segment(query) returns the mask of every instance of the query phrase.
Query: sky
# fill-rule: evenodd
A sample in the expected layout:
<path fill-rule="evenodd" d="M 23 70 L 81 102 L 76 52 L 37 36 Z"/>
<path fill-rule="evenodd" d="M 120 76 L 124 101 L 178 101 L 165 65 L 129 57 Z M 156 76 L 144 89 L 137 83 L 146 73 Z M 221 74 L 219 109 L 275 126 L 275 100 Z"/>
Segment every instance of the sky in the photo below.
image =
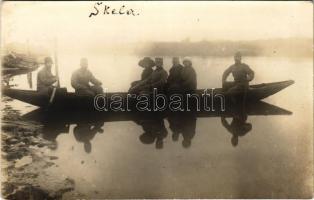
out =
<path fill-rule="evenodd" d="M 27 41 L 45 44 L 53 43 L 55 37 L 61 45 L 69 47 L 84 47 L 84 45 L 119 45 L 129 43 L 160 41 L 179 41 L 187 39 L 192 41 L 209 40 L 249 40 L 279 38 L 300 37 L 313 38 L 313 4 L 309 2 L 224 2 L 180 2 L 175 1 L 171 2 L 105 2 L 98 8 L 102 8 L 106 5 L 119 9 L 123 5 L 136 11 L 139 16 L 115 15 L 101 15 L 89 17 L 90 13 L 94 11 L 94 2 L 2 2 L 1 13 L 1 40 L 3 44 L 13 42 L 23 42 Z"/>

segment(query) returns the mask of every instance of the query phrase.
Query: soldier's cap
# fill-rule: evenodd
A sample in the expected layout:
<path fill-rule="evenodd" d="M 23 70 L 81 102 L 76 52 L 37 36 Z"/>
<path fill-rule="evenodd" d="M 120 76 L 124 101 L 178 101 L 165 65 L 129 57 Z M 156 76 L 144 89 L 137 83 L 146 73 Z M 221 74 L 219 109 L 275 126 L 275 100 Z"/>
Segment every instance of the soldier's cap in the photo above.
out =
<path fill-rule="evenodd" d="M 234 56 L 237 57 L 241 57 L 242 55 L 243 54 L 239 51 L 237 52 L 236 52 Z"/>
<path fill-rule="evenodd" d="M 159 57 L 156 57 L 155 60 L 156 64 L 157 62 L 161 63 L 160 62 L 162 63 L 163 62 L 163 58 Z"/>
<path fill-rule="evenodd" d="M 145 67 L 147 64 L 150 68 L 151 67 L 155 66 L 155 62 L 149 57 L 144 57 L 143 59 L 139 61 L 138 65 L 142 67 Z"/>
<path fill-rule="evenodd" d="M 45 57 L 44 62 L 45 63 L 53 63 L 53 61 L 51 57 Z"/>
<path fill-rule="evenodd" d="M 83 56 L 80 60 L 81 64 L 83 62 L 88 62 L 88 59 L 84 57 Z"/>

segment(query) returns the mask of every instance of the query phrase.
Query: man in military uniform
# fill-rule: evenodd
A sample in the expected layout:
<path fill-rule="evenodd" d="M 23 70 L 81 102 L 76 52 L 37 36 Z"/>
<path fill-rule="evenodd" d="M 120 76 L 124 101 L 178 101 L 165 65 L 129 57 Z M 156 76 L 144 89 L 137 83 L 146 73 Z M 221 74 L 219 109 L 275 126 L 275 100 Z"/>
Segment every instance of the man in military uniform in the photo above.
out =
<path fill-rule="evenodd" d="M 141 80 L 135 81 L 131 83 L 131 87 L 129 90 L 130 93 L 141 93 L 139 92 L 144 91 L 148 90 L 148 86 L 146 83 L 151 76 L 152 72 L 153 74 L 153 69 L 151 69 L 155 66 L 155 62 L 149 57 L 145 57 L 139 61 L 138 65 L 143 68 L 144 68 L 141 75 Z"/>
<path fill-rule="evenodd" d="M 151 78 L 149 82 L 150 86 L 150 87 L 153 91 L 154 87 L 155 89 L 156 87 L 157 91 L 163 92 L 165 88 L 167 81 L 168 73 L 164 70 L 163 65 L 163 58 L 158 57 L 154 59 L 156 60 L 155 61 L 156 67 L 151 76 Z"/>
<path fill-rule="evenodd" d="M 94 76 L 88 69 L 88 61 L 86 58 L 82 58 L 80 62 L 80 66 L 82 66 L 72 74 L 71 80 L 71 84 L 77 94 L 84 95 L 89 95 L 93 96 L 100 93 L 104 93 L 103 92 L 102 86 L 101 88 L 102 83 L 94 77 Z M 94 84 L 91 87 L 90 83 Z"/>
<path fill-rule="evenodd" d="M 182 81 L 181 85 L 182 91 L 184 91 L 188 93 L 193 93 L 197 88 L 197 76 L 195 71 L 192 65 L 192 61 L 188 58 L 186 58 L 183 60 L 183 64 L 184 66 L 182 72 Z"/>
<path fill-rule="evenodd" d="M 53 85 L 57 80 L 56 76 L 53 75 L 51 71 L 51 69 L 53 62 L 51 58 L 52 57 L 46 57 L 44 61 L 45 65 L 44 68 L 39 71 L 37 75 L 37 91 L 43 93 L 47 93 L 48 95 L 48 91 L 53 88 Z"/>
<path fill-rule="evenodd" d="M 234 57 L 235 63 L 225 70 L 222 77 L 222 82 L 223 86 L 224 86 L 228 76 L 232 73 L 232 74 L 234 78 L 234 86 L 233 86 L 226 91 L 230 92 L 241 91 L 245 91 L 248 87 L 249 86 L 249 82 L 253 80 L 254 78 L 254 71 L 246 64 L 241 62 L 242 56 L 240 52 L 237 52 Z"/>
<path fill-rule="evenodd" d="M 179 92 L 181 91 L 182 75 L 183 67 L 180 63 L 180 61 L 178 57 L 174 57 L 172 60 L 173 65 L 169 71 L 169 75 L 167 81 L 167 91 L 171 93 L 175 92 L 173 93 Z"/>

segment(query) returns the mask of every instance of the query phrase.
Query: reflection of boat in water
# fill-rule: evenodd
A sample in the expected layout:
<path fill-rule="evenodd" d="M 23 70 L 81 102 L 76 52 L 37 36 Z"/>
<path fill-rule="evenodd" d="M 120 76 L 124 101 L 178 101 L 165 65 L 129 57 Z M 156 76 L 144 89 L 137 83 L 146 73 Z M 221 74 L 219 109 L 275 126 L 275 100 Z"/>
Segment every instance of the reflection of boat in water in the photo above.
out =
<path fill-rule="evenodd" d="M 126 121 L 132 121 L 140 119 L 153 119 L 157 117 L 161 118 L 165 118 L 171 115 L 179 114 L 182 115 L 187 115 L 194 114 L 197 118 L 218 117 L 231 117 L 238 112 L 238 106 L 231 104 L 226 104 L 226 108 L 224 112 L 218 109 L 214 111 L 209 111 L 191 112 L 185 111 L 183 112 L 179 111 L 175 112 L 167 111 L 157 113 L 145 112 L 113 112 L 109 114 L 105 112 L 100 112 L 96 115 L 95 112 L 85 112 L 78 110 L 74 110 L 70 112 L 56 111 L 47 110 L 39 108 L 22 116 L 23 118 L 28 120 L 43 121 L 59 121 L 64 123 L 71 124 L 77 122 L 92 122 L 101 121 L 105 122 Z M 284 109 L 267 103 L 262 101 L 251 103 L 246 104 L 246 114 L 250 116 L 267 115 L 289 115 L 293 113 Z"/>
<path fill-rule="evenodd" d="M 139 136 L 139 140 L 144 144 L 155 144 L 155 148 L 163 148 L 163 139 L 169 134 L 164 123 L 165 118 L 169 123 L 169 128 L 172 133 L 172 139 L 174 142 L 178 141 L 179 135 L 183 136 L 182 145 L 185 148 L 190 147 L 195 136 L 196 122 L 198 118 L 217 117 L 221 117 L 223 121 L 227 117 L 231 117 L 235 120 L 233 124 L 228 124 L 222 122 L 223 126 L 238 139 L 238 137 L 243 135 L 236 133 L 241 133 L 245 130 L 247 116 L 289 115 L 292 114 L 291 112 L 273 105 L 260 101 L 246 105 L 245 110 L 239 109 L 239 107 L 231 106 L 224 112 L 219 111 L 215 112 L 165 112 L 156 114 L 148 113 L 137 113 L 131 112 L 117 113 L 113 113 L 109 115 L 97 115 L 93 112 L 81 112 L 77 111 L 69 112 L 53 112 L 40 109 L 35 110 L 22 116 L 22 120 L 40 121 L 43 125 L 43 137 L 48 140 L 55 141 L 57 137 L 60 133 L 67 133 L 70 132 L 69 125 L 74 124 L 76 125 L 73 131 L 75 138 L 78 142 L 82 142 L 87 153 L 91 151 L 91 141 L 97 133 L 101 133 L 103 132 L 102 128 L 105 122 L 134 121 L 135 123 L 143 128 L 143 133 Z M 239 116 L 246 116 L 242 124 L 237 122 L 236 117 Z M 245 125 L 243 129 L 243 124 Z"/>
<path fill-rule="evenodd" d="M 48 107 L 53 110 L 59 110 L 57 109 L 66 110 L 95 110 L 94 103 L 94 97 L 86 96 L 81 96 L 71 92 L 67 92 L 65 88 L 57 89 L 54 99 L 53 103 L 49 104 L 50 96 L 41 94 L 36 91 L 5 88 L 2 91 L 4 96 L 5 95 L 15 99 L 40 107 Z M 294 83 L 293 80 L 279 82 L 267 83 L 255 85 L 251 85 L 247 92 L 246 97 L 247 102 L 255 102 L 265 98 L 274 94 Z M 123 92 L 121 93 L 106 93 L 106 104 L 110 105 L 113 101 L 112 97 L 117 95 L 121 98 L 124 103 L 128 101 L 131 105 L 131 108 L 134 112 L 136 100 L 128 98 L 128 93 Z M 230 95 L 226 94 L 221 88 L 218 88 L 213 90 L 212 96 L 216 96 L 220 94 L 226 98 L 226 102 L 228 100 Z M 200 105 L 204 105 L 205 98 L 201 98 L 205 91 L 202 89 L 200 89 L 195 92 L 196 95 L 200 97 Z M 190 105 L 192 109 L 196 107 L 195 101 L 191 100 Z M 150 96 L 149 98 L 150 100 L 154 97 Z M 216 100 L 220 102 L 218 97 Z M 204 106 L 200 106 L 202 110 Z M 168 108 L 168 104 L 166 107 Z"/>

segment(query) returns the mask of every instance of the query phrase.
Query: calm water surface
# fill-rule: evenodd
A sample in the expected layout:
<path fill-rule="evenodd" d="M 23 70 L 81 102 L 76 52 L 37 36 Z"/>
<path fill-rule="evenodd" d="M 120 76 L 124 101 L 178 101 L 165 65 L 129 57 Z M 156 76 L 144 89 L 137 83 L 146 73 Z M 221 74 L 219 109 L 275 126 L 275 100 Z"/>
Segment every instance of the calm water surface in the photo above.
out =
<path fill-rule="evenodd" d="M 231 144 L 232 134 L 222 126 L 220 117 L 208 118 L 196 118 L 195 135 L 185 135 L 173 136 L 173 129 L 169 128 L 169 120 L 161 120 L 149 125 L 164 134 L 162 138 L 148 138 L 143 142 L 144 127 L 133 121 L 111 122 L 88 124 L 47 124 L 54 129 L 44 129 L 43 137 L 56 142 L 56 149 L 51 150 L 47 153 L 60 157 L 57 162 L 60 175 L 69 176 L 75 180 L 76 190 L 90 198 L 147 198 L 151 197 L 166 198 L 262 198 L 288 198 L 311 197 L 313 184 L 312 176 L 313 134 L 312 95 L 312 60 L 279 58 L 244 58 L 244 62 L 248 64 L 255 70 L 256 76 L 252 84 L 257 83 L 280 81 L 291 79 L 295 80 L 295 84 L 275 95 L 265 99 L 266 102 L 283 108 L 292 112 L 292 115 L 261 116 L 248 116 L 247 122 L 252 125 L 251 131 L 240 137 L 236 147 Z M 138 57 L 106 56 L 89 56 L 90 69 L 109 91 L 127 91 L 130 83 L 140 77 L 141 68 L 137 66 Z M 221 75 L 226 67 L 232 64 L 232 58 L 191 58 L 198 77 L 198 88 L 205 88 L 219 87 L 221 83 Z M 71 72 L 78 67 L 80 57 L 72 56 L 59 56 L 59 62 L 61 85 L 67 87 L 69 91 L 74 91 L 70 86 Z M 26 88 L 26 76 L 21 76 L 14 79 L 20 88 Z M 35 108 L 22 104 L 13 104 L 24 113 Z M 171 58 L 165 58 L 165 67 L 168 71 L 171 65 Z M 183 129 L 193 128 L 193 119 L 187 122 Z M 183 141 L 184 137 L 190 140 L 191 144 L 188 148 L 184 147 Z"/>

